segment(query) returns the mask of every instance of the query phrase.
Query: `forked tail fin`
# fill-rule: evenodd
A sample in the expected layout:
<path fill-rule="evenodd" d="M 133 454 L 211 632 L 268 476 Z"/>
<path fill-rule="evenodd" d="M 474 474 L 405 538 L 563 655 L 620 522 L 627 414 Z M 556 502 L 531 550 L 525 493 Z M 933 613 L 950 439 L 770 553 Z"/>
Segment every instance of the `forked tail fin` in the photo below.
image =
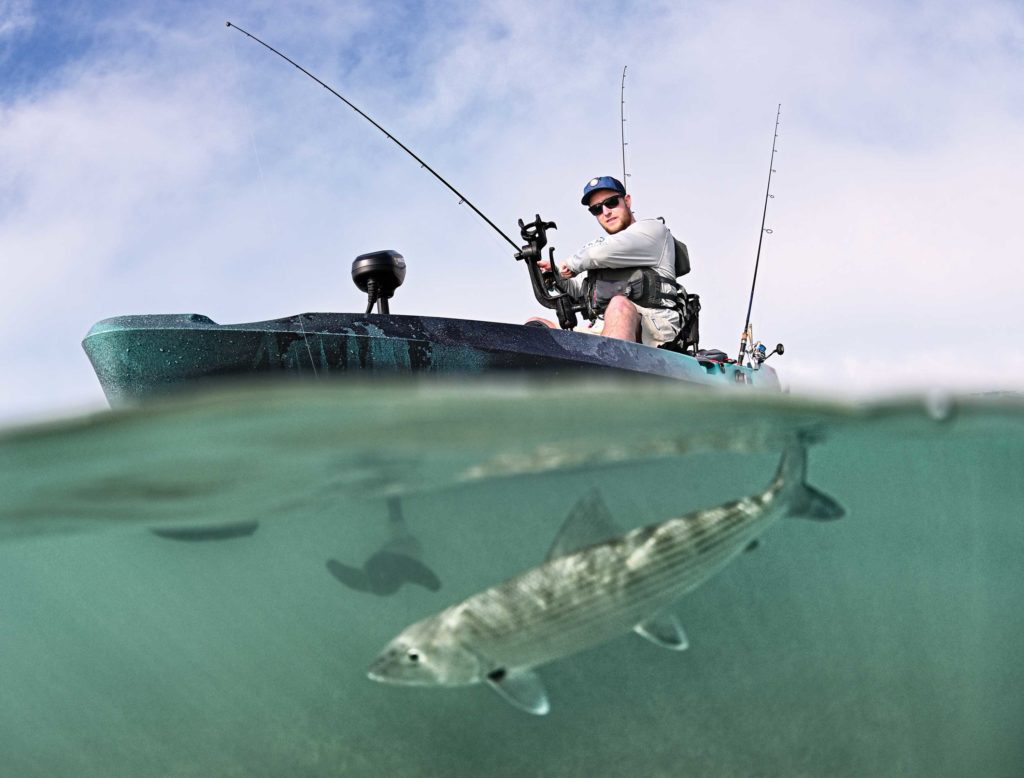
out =
<path fill-rule="evenodd" d="M 839 519 L 845 514 L 845 509 L 834 499 L 806 483 L 807 455 L 807 438 L 799 434 L 787 447 L 782 457 L 776 477 L 776 481 L 788 494 L 788 506 L 787 516 L 823 521 Z"/>
<path fill-rule="evenodd" d="M 787 515 L 791 517 L 805 518 L 820 521 L 825 521 L 838 519 L 845 515 L 845 509 L 830 496 L 802 482 L 794 491 L 791 498 Z"/>

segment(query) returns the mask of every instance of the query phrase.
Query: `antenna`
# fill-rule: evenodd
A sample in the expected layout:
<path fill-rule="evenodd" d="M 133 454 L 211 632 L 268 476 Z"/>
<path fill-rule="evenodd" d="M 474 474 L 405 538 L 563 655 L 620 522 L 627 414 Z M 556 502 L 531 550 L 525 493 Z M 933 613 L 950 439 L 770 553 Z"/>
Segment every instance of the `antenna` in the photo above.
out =
<path fill-rule="evenodd" d="M 771 234 L 773 230 L 765 228 L 765 222 L 768 200 L 775 198 L 771 193 L 771 176 L 775 171 L 773 166 L 781 110 L 781 104 L 779 103 L 777 112 L 769 170 L 767 187 L 754 272 L 744 329 L 741 338 L 740 348 L 737 362 L 742 364 L 747 349 L 748 341 L 752 341 L 752 336 L 750 324 L 750 319 L 756 283 L 763 238 L 765 234 Z"/>
<path fill-rule="evenodd" d="M 623 66 L 620 94 L 620 119 L 622 160 L 623 177 L 622 182 L 628 191 L 627 180 L 629 176 L 626 167 L 626 148 L 627 142 L 625 139 L 625 126 L 626 120 L 624 114 L 624 105 L 625 107 L 624 92 L 627 65 Z"/>

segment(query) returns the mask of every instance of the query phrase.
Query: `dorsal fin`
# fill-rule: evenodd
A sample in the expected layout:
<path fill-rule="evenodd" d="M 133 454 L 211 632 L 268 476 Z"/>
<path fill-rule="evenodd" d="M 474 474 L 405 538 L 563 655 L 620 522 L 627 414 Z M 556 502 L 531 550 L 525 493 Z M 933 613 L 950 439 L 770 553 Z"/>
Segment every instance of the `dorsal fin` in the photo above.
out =
<path fill-rule="evenodd" d="M 547 561 L 574 553 L 582 549 L 608 540 L 623 534 L 622 530 L 616 525 L 607 507 L 597 489 L 593 489 L 578 501 L 571 510 L 555 538 L 546 558 Z"/>

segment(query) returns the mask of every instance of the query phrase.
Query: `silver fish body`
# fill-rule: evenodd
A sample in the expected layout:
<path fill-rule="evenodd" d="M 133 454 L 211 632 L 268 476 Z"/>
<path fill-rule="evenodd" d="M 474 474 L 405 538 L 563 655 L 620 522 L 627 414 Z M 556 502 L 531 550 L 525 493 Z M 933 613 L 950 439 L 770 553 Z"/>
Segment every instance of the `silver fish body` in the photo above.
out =
<path fill-rule="evenodd" d="M 455 686 L 490 681 L 499 691 L 509 677 L 522 677 L 535 667 L 575 653 L 636 629 L 650 638 L 643 625 L 727 565 L 773 522 L 789 513 L 818 519 L 837 518 L 843 511 L 832 500 L 804 484 L 806 455 L 802 444 L 793 444 L 785 451 L 777 474 L 763 493 L 637 529 L 611 539 L 554 558 L 406 628 L 382 652 L 369 670 L 371 679 L 417 685 Z M 546 712 L 546 698 L 540 708 L 530 712 Z"/>

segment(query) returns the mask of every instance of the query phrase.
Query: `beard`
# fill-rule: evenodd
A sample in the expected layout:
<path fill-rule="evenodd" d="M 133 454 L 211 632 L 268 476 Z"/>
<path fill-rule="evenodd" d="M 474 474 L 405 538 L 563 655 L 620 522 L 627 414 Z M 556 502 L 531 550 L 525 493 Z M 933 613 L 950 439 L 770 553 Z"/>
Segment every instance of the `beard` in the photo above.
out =
<path fill-rule="evenodd" d="M 626 210 L 622 219 L 610 225 L 601 222 L 601 226 L 605 230 L 607 234 L 615 234 L 625 229 L 633 224 L 635 220 L 631 211 Z"/>

